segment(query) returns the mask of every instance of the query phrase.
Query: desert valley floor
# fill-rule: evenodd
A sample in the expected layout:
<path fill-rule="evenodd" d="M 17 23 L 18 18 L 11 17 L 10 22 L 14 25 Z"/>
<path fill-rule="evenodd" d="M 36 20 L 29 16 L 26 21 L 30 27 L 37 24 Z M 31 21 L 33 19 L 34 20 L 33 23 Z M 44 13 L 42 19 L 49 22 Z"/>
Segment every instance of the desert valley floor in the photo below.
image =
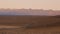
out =
<path fill-rule="evenodd" d="M 53 17 L 49 16 L 0 16 L 0 34 L 60 34 L 60 20 L 59 16 L 55 17 L 57 16 L 51 16 Z"/>

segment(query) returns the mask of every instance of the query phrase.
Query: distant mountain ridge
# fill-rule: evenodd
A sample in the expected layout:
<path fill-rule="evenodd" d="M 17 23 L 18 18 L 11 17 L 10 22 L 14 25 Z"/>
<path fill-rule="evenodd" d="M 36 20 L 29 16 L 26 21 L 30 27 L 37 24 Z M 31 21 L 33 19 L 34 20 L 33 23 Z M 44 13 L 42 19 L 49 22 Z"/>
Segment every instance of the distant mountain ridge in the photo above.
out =
<path fill-rule="evenodd" d="M 58 11 L 48 10 L 40 10 L 34 9 L 36 10 L 28 9 L 18 9 L 20 10 L 17 9 L 15 10 L 0 10 L 0 15 L 38 15 L 42 16 L 40 15 L 45 16 L 51 16 L 60 15 L 60 11 L 56 10 Z"/>

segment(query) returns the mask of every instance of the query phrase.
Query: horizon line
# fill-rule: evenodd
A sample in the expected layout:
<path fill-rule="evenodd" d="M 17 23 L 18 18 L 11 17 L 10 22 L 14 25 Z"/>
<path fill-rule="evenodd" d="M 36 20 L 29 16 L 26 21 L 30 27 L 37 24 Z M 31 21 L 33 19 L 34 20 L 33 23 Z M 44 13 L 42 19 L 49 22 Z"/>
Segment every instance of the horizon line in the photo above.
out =
<path fill-rule="evenodd" d="M 13 10 L 19 9 L 23 9 L 26 10 L 24 9 L 30 10 L 28 9 L 33 10 L 60 10 L 60 9 L 44 9 L 40 8 L 42 9 L 34 8 L 35 9 L 31 8 L 0 8 L 1 11 L 1 9 L 4 10 L 8 10 L 6 9 Z"/>

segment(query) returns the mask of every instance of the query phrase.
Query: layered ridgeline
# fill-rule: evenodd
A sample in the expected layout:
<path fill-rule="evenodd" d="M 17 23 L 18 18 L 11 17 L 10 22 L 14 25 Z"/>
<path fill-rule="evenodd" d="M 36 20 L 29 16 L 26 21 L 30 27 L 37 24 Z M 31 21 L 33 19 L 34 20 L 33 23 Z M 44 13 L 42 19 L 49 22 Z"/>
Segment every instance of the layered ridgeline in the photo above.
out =
<path fill-rule="evenodd" d="M 60 15 L 60 11 L 58 10 L 48 10 L 36 9 L 0 9 L 0 15 L 38 15 L 42 16 L 40 15 L 47 16 L 51 16 Z"/>
<path fill-rule="evenodd" d="M 0 15 L 3 15 L 3 16 L 0 16 L 0 25 L 8 25 L 11 26 L 11 25 L 15 25 L 15 26 L 24 26 L 24 27 L 28 27 L 29 28 L 29 27 L 41 27 L 42 26 L 43 27 L 43 26 L 51 26 L 51 25 L 54 26 L 57 25 L 60 26 L 60 16 L 56 16 L 56 15 L 60 15 L 60 11 L 59 10 L 41 10 L 41 9 L 14 9 L 14 10 L 7 9 L 7 10 L 4 9 L 4 10 L 0 10 Z M 12 15 L 17 15 L 17 16 L 12 16 Z M 5 15 L 9 15 L 9 16 L 5 16 Z M 20 15 L 23 15 L 23 16 L 20 16 Z M 33 15 L 32 17 L 31 15 Z M 37 16 L 38 14 L 39 16 Z M 11 15 L 11 16 L 10 16 Z"/>

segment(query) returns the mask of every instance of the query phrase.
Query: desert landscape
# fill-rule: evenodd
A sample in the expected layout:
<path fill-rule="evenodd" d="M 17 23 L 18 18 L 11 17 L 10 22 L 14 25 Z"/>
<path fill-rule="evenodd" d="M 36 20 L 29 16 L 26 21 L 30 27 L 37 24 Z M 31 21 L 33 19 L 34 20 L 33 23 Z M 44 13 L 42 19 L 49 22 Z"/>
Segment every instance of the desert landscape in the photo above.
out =
<path fill-rule="evenodd" d="M 0 0 L 0 34 L 60 34 L 60 0 Z"/>

